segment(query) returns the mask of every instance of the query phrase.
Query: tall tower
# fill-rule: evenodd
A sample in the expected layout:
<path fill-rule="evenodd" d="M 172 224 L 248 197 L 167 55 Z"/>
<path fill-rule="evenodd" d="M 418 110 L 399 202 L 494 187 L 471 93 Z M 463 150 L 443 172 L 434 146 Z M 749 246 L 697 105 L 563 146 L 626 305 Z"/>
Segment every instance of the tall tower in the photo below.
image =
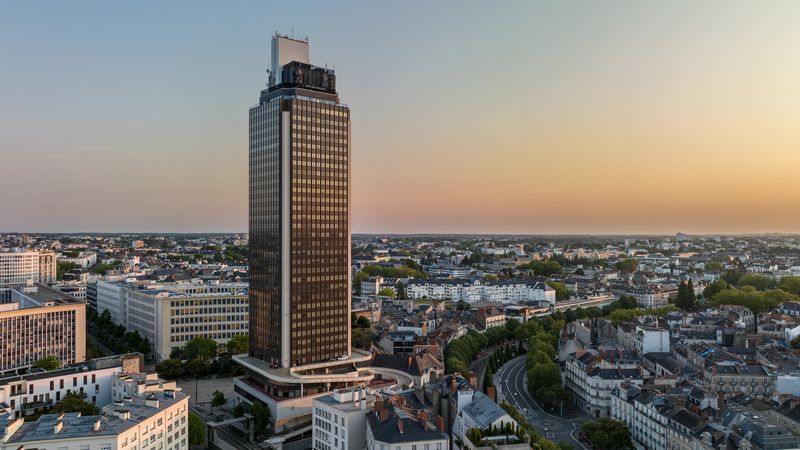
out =
<path fill-rule="evenodd" d="M 261 91 L 259 103 L 249 109 L 250 357 L 266 362 L 273 368 L 289 368 L 350 357 L 350 351 L 350 124 L 349 108 L 339 102 L 333 70 L 309 65 L 308 42 L 275 35 L 272 40 L 272 54 L 268 88 Z"/>

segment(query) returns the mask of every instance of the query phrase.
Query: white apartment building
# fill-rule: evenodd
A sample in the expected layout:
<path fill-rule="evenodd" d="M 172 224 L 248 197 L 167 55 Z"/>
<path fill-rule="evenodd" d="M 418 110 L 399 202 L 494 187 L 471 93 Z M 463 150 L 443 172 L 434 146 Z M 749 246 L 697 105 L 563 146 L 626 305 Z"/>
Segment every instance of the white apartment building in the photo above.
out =
<path fill-rule="evenodd" d="M 213 339 L 219 344 L 225 344 L 233 336 L 247 334 L 249 323 L 248 283 L 224 283 L 212 284 L 190 283 L 176 283 L 151 285 L 144 289 L 138 289 L 134 286 L 118 283 L 97 282 L 97 303 L 99 312 L 110 310 L 113 319 L 131 331 L 137 331 L 153 343 L 155 360 L 168 358 L 172 350 L 183 346 L 193 338 L 202 337 Z"/>
<path fill-rule="evenodd" d="M 29 284 L 21 286 L 12 286 L 0 289 L 0 373 L 14 369 L 28 367 L 38 360 L 53 355 L 65 365 L 84 361 L 86 352 L 86 304 L 79 301 L 61 292 L 42 285 Z"/>
<path fill-rule="evenodd" d="M 366 448 L 366 415 L 371 413 L 375 398 L 363 388 L 358 389 L 340 389 L 328 395 L 314 398 L 312 402 L 312 448 L 319 450 L 360 450 Z"/>
<path fill-rule="evenodd" d="M 57 267 L 55 254 L 49 251 L 37 251 L 33 250 L 19 251 L 5 251 L 9 249 L 0 249 L 0 286 L 12 284 L 24 284 L 29 282 L 40 283 L 51 283 L 56 281 L 56 277 Z"/>
<path fill-rule="evenodd" d="M 136 396 L 112 396 L 112 402 L 102 408 L 101 416 L 82 416 L 78 413 L 47 414 L 32 422 L 26 422 L 21 418 L 12 418 L 7 415 L 0 417 L 0 449 L 37 448 L 56 448 L 60 450 L 118 450 L 141 449 L 180 450 L 188 449 L 188 396 L 175 387 L 174 383 L 165 383 L 150 375 L 140 376 L 125 375 L 112 379 L 113 387 L 131 382 L 140 387 Z M 121 390 L 117 392 L 128 392 L 131 390 Z"/>
<path fill-rule="evenodd" d="M 58 259 L 59 262 L 72 263 L 77 265 L 78 267 L 86 269 L 96 264 L 97 262 L 97 254 L 94 252 L 80 252 L 77 256 L 73 257 L 59 256 Z"/>
<path fill-rule="evenodd" d="M 542 282 L 536 282 L 528 283 L 516 281 L 452 280 L 410 280 L 407 287 L 407 294 L 409 299 L 423 299 L 465 301 L 469 303 L 481 303 L 502 304 L 517 303 L 527 301 L 536 301 L 544 303 L 555 304 L 556 300 L 556 293 L 554 289 Z"/>
<path fill-rule="evenodd" d="M 39 414 L 47 411 L 70 391 L 78 391 L 86 394 L 86 400 L 99 406 L 108 405 L 112 400 L 112 379 L 117 375 L 142 372 L 143 368 L 143 356 L 137 353 L 132 354 L 111 356 L 92 360 L 51 371 L 36 371 L 19 375 L 15 373 L 0 376 L 0 413 L 8 413 L 12 418 L 16 418 Z"/>
<path fill-rule="evenodd" d="M 581 409 L 587 411 L 591 417 L 610 417 L 612 390 L 618 387 L 624 381 L 641 385 L 643 381 L 642 373 L 635 363 L 610 363 L 601 359 L 594 353 L 584 350 L 567 355 L 565 367 L 562 375 L 565 387 L 574 393 L 577 406 Z"/>

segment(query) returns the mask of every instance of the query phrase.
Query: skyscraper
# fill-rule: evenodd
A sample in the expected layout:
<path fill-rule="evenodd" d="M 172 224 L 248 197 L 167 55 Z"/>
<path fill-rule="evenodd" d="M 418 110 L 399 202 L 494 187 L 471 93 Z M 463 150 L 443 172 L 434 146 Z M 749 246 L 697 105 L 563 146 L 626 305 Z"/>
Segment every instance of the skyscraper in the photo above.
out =
<path fill-rule="evenodd" d="M 269 406 L 275 421 L 275 432 L 310 421 L 311 396 L 338 388 L 362 385 L 372 379 L 372 372 L 360 367 L 369 363 L 370 353 L 350 350 L 350 124 L 349 107 L 340 103 L 336 88 L 336 78 L 333 70 L 309 65 L 308 41 L 274 35 L 272 42 L 272 54 L 268 88 L 261 91 L 258 104 L 249 110 L 250 346 L 249 355 L 235 358 L 245 367 L 247 375 L 235 381 L 236 392 L 244 402 L 261 401 Z M 281 401 L 293 399 L 290 408 L 281 408 Z M 297 398 L 308 398 L 307 402 L 298 403 Z"/>
<path fill-rule="evenodd" d="M 251 289 L 250 352 L 252 356 L 284 368 L 328 360 L 349 354 L 350 295 L 349 134 L 349 108 L 340 103 L 335 88 L 335 76 L 332 70 L 311 66 L 308 62 L 308 43 L 277 35 L 273 40 L 269 88 L 261 92 L 259 103 L 249 110 L 250 140 L 250 259 Z"/>

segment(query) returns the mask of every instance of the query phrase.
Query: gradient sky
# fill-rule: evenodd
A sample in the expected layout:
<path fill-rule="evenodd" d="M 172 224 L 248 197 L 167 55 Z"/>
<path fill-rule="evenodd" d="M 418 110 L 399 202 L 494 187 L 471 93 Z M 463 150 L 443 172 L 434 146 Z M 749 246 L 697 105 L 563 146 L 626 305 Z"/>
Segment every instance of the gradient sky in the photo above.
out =
<path fill-rule="evenodd" d="M 0 231 L 245 231 L 247 226 L 247 111 L 265 85 L 270 35 L 277 31 L 310 38 L 312 63 L 335 65 L 340 96 L 352 109 L 353 232 L 610 233 L 719 233 L 800 232 L 800 2 L 697 1 L 335 2 L 105 2 L 0 2 Z"/>

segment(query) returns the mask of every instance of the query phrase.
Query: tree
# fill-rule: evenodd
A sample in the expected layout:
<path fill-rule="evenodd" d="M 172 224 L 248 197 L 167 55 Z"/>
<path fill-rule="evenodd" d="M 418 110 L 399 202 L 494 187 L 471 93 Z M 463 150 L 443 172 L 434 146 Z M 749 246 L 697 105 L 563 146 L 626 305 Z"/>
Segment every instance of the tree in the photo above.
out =
<path fill-rule="evenodd" d="M 745 286 L 747 285 L 752 286 L 758 290 L 762 291 L 776 287 L 775 286 L 775 279 L 764 275 L 756 274 L 746 274 L 739 277 L 738 284 L 741 286 Z"/>
<path fill-rule="evenodd" d="M 197 397 L 199 396 L 198 389 L 198 381 L 200 377 L 204 376 L 209 372 L 211 367 L 209 362 L 207 360 L 196 358 L 189 361 L 186 368 L 188 373 L 195 378 L 195 402 L 197 402 Z"/>
<path fill-rule="evenodd" d="M 381 296 L 388 297 L 394 299 L 396 295 L 395 290 L 391 288 L 387 287 L 386 287 L 379 290 L 378 295 Z"/>
<path fill-rule="evenodd" d="M 623 294 L 618 300 L 618 304 L 620 309 L 638 309 L 639 307 L 638 301 L 635 297 Z"/>
<path fill-rule="evenodd" d="M 789 276 L 781 279 L 779 287 L 783 290 L 791 293 L 796 295 L 800 295 L 800 276 Z"/>
<path fill-rule="evenodd" d="M 468 304 L 464 300 L 460 300 L 457 303 L 457 307 L 455 308 L 459 311 L 463 311 L 467 309 L 468 309 Z"/>
<path fill-rule="evenodd" d="M 723 280 L 719 280 L 714 282 L 707 285 L 703 291 L 703 298 L 707 300 L 711 299 L 718 293 L 724 290 L 729 288 L 728 283 Z"/>
<path fill-rule="evenodd" d="M 483 438 L 481 430 L 473 427 L 468 430 L 466 434 L 467 439 L 469 439 L 476 447 L 479 446 Z"/>
<path fill-rule="evenodd" d="M 736 269 L 730 269 L 721 274 L 721 279 L 728 283 L 730 285 L 738 285 L 739 279 L 743 276 L 742 272 Z"/>
<path fill-rule="evenodd" d="M 250 409 L 246 403 L 242 402 L 238 402 L 231 410 L 231 414 L 236 418 L 242 417 L 245 413 L 248 413 Z"/>
<path fill-rule="evenodd" d="M 249 349 L 249 339 L 247 335 L 235 335 L 230 338 L 226 345 L 227 352 L 232 355 L 243 354 L 248 353 Z"/>
<path fill-rule="evenodd" d="M 74 412 L 81 413 L 82 416 L 86 416 L 97 415 L 99 412 L 95 405 L 86 401 L 86 394 L 78 391 L 68 391 L 61 401 L 60 401 L 54 405 L 50 412 L 56 414 Z"/>
<path fill-rule="evenodd" d="M 532 367 L 527 373 L 528 377 L 529 389 L 534 396 L 540 387 L 549 387 L 555 385 L 559 385 L 561 381 L 559 365 L 551 361 L 544 364 L 538 364 Z"/>
<path fill-rule="evenodd" d="M 190 446 L 200 446 L 205 444 L 206 436 L 206 425 L 202 419 L 197 415 L 190 412 L 189 415 L 188 429 L 189 441 Z"/>
<path fill-rule="evenodd" d="M 533 261 L 519 266 L 520 269 L 527 269 L 532 271 L 535 275 L 548 277 L 563 271 L 562 266 L 557 261 L 547 260 L 533 260 Z"/>
<path fill-rule="evenodd" d="M 582 430 L 593 447 L 605 449 L 628 449 L 633 448 L 630 433 L 627 427 L 623 422 L 606 418 L 602 418 L 597 420 L 585 422 L 582 426 Z"/>
<path fill-rule="evenodd" d="M 556 291 L 556 301 L 568 300 L 570 297 L 569 289 L 567 287 L 564 283 L 552 281 L 545 283 Z"/>
<path fill-rule="evenodd" d="M 156 364 L 155 368 L 160 377 L 169 380 L 176 380 L 183 375 L 184 372 L 182 362 L 177 359 L 166 359 Z"/>
<path fill-rule="evenodd" d="M 716 261 L 711 261 L 704 265 L 706 271 L 711 271 L 720 272 L 723 270 L 723 266 L 720 262 Z"/>
<path fill-rule="evenodd" d="M 352 288 L 354 293 L 361 294 L 361 282 L 366 280 L 371 276 L 363 271 L 359 271 L 353 278 L 353 284 Z"/>
<path fill-rule="evenodd" d="M 56 370 L 62 367 L 61 361 L 54 355 L 50 355 L 46 357 L 35 361 L 34 361 L 32 365 L 33 368 L 40 368 L 46 371 Z"/>
<path fill-rule="evenodd" d="M 637 271 L 639 266 L 639 261 L 634 258 L 626 258 L 616 262 L 615 267 L 618 270 L 629 273 L 633 273 Z"/>
<path fill-rule="evenodd" d="M 255 428 L 258 432 L 265 435 L 268 431 L 270 423 L 270 411 L 265 405 L 258 401 L 254 401 L 250 409 L 250 413 L 254 416 Z"/>
<path fill-rule="evenodd" d="M 396 293 L 396 298 L 402 300 L 407 299 L 407 288 L 405 284 L 406 283 L 398 282 L 396 285 L 397 295 Z"/>
<path fill-rule="evenodd" d="M 356 320 L 355 325 L 359 327 L 360 328 L 369 328 L 371 324 L 368 318 L 363 316 L 359 316 Z"/>
<path fill-rule="evenodd" d="M 211 406 L 212 404 L 212 410 L 213 412 L 213 407 L 217 407 L 222 406 L 226 404 L 227 400 L 222 392 L 221 392 L 217 390 L 213 392 L 212 397 Z"/>
<path fill-rule="evenodd" d="M 196 337 L 188 342 L 183 348 L 187 358 L 192 359 L 201 359 L 207 361 L 217 356 L 217 343 L 212 339 L 204 337 Z"/>
<path fill-rule="evenodd" d="M 679 286 L 676 300 L 675 305 L 685 311 L 690 311 L 694 309 L 696 301 L 696 298 L 691 280 L 688 280 L 688 282 L 682 282 Z"/>

